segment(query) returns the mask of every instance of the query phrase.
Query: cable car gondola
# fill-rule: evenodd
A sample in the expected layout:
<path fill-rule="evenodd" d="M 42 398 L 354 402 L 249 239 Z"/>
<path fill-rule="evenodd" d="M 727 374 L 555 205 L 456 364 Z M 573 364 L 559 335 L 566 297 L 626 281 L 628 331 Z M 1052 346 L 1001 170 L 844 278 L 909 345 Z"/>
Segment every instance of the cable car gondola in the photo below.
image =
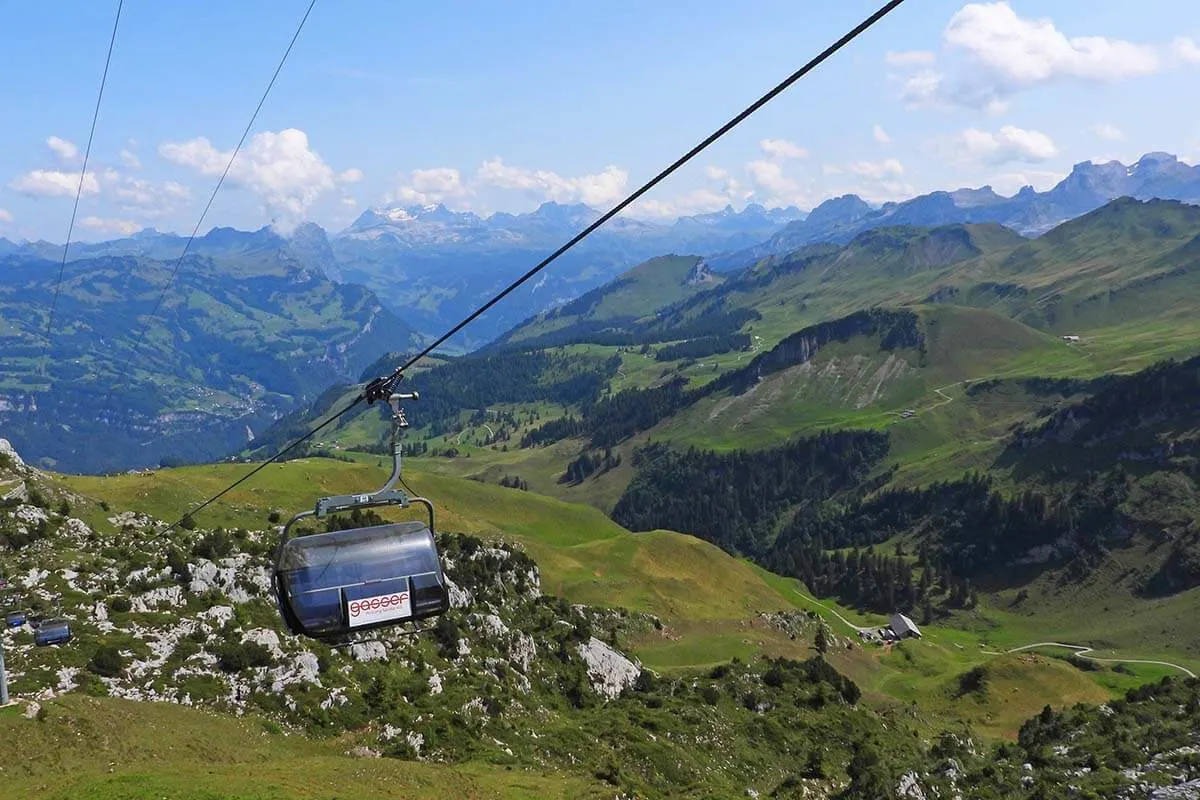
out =
<path fill-rule="evenodd" d="M 73 638 L 68 621 L 61 619 L 43 620 L 35 632 L 35 646 L 44 646 L 67 643 Z"/>
<path fill-rule="evenodd" d="M 443 614 L 449 609 L 449 595 L 435 540 L 434 508 L 430 501 L 393 488 L 401 475 L 401 436 L 408 425 L 399 401 L 419 398 L 416 393 L 391 395 L 393 468 L 389 481 L 375 493 L 318 498 L 314 510 L 298 513 L 281 528 L 272 581 L 282 618 L 291 633 L 325 641 L 339 641 L 359 632 L 394 626 L 415 626 L 416 622 Z M 413 502 L 425 506 L 429 522 L 391 523 L 289 538 L 289 531 L 296 522 L 309 517 L 321 519 L 333 513 L 389 505 L 408 508 Z"/>
<path fill-rule="evenodd" d="M 21 610 L 14 610 L 6 614 L 6 623 L 7 627 L 12 628 L 20 627 L 26 624 L 27 620 L 27 615 L 25 611 Z"/>

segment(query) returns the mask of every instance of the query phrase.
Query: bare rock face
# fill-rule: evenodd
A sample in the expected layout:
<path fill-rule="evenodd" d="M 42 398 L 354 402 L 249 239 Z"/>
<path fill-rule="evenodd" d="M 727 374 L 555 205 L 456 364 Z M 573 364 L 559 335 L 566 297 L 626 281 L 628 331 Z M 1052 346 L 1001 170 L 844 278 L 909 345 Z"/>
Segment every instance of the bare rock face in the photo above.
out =
<path fill-rule="evenodd" d="M 617 697 L 626 688 L 631 687 L 641 673 L 640 664 L 634 662 L 599 639 L 592 637 L 589 642 L 578 646 L 578 651 L 587 666 L 590 679 L 595 693 L 610 699 Z"/>
<path fill-rule="evenodd" d="M 258 628 L 246 632 L 243 636 L 243 641 L 250 642 L 263 646 L 271 653 L 274 658 L 278 659 L 283 657 L 283 652 L 280 647 L 280 640 L 278 635 L 275 631 L 264 628 Z"/>
<path fill-rule="evenodd" d="M 370 641 L 368 642 L 356 643 L 352 645 L 350 649 L 351 655 L 354 660 L 359 662 L 374 661 L 382 661 L 387 660 L 388 656 L 386 647 L 381 641 Z"/>
<path fill-rule="evenodd" d="M 455 584 L 447 577 L 445 581 L 449 596 L 450 607 L 459 609 L 469 607 L 472 602 L 472 598 L 469 592 Z"/>
<path fill-rule="evenodd" d="M 897 790 L 897 795 L 908 800 L 925 800 L 926 795 L 920 783 L 918 775 L 914 772 L 908 772 L 901 777 Z"/>
<path fill-rule="evenodd" d="M 0 456 L 7 456 L 12 463 L 13 467 L 19 471 L 23 471 L 26 465 L 25 464 L 15 449 L 7 439 L 0 438 Z"/>

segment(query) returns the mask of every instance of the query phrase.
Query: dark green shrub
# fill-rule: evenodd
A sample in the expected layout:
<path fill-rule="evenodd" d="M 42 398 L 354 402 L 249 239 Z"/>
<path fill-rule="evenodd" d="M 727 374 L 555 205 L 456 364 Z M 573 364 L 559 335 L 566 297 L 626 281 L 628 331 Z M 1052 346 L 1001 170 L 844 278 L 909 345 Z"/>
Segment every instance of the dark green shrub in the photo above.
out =
<path fill-rule="evenodd" d="M 227 673 L 235 673 L 249 668 L 260 667 L 268 667 L 274 665 L 274 659 L 269 649 L 262 645 L 254 642 L 243 642 L 239 643 L 224 643 L 216 647 L 214 652 L 218 660 L 218 666 Z"/>
<path fill-rule="evenodd" d="M 125 660 L 118 649 L 111 645 L 102 645 L 96 651 L 87 666 L 88 670 L 95 674 L 110 678 L 119 676 L 123 671 L 125 664 Z"/>
<path fill-rule="evenodd" d="M 131 601 L 128 597 L 122 596 L 116 596 L 109 599 L 109 608 L 115 613 L 128 613 L 132 607 Z"/>

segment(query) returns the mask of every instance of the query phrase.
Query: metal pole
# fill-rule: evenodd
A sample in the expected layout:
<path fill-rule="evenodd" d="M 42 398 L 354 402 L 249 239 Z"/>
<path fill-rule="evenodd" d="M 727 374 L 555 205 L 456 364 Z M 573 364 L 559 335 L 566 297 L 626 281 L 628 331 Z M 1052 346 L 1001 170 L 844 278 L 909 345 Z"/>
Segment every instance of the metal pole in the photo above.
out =
<path fill-rule="evenodd" d="M 5 670 L 3 642 L 0 642 L 0 707 L 9 705 L 9 698 L 6 671 Z"/>

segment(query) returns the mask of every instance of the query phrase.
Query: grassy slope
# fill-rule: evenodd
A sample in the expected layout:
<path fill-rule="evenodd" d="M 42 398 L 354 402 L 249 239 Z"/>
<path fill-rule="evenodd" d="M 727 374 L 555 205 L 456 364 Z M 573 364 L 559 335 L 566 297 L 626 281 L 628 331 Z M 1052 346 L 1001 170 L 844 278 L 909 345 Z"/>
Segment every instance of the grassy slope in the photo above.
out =
<path fill-rule="evenodd" d="M 274 798 L 368 797 L 373 798 L 564 798 L 605 796 L 598 786 L 576 776 L 503 770 L 480 765 L 453 767 L 388 759 L 362 759 L 346 755 L 352 741 L 312 741 L 298 735 L 284 735 L 254 716 L 240 719 L 172 705 L 70 695 L 46 703 L 46 721 L 25 720 L 18 708 L 0 710 L 0 741 L 6 754 L 36 754 L 36 758 L 5 759 L 0 798 L 26 798 L 110 800 L 264 800 Z"/>
<path fill-rule="evenodd" d="M 631 535 L 596 509 L 468 480 L 412 471 L 407 478 L 415 490 L 436 498 L 442 528 L 494 534 L 522 543 L 541 567 L 545 589 L 576 602 L 624 607 L 661 616 L 666 627 L 633 643 L 633 651 L 651 668 L 668 671 L 708 667 L 736 656 L 746 659 L 763 654 L 805 657 L 810 646 L 772 629 L 758 615 L 766 610 L 811 609 L 826 617 L 835 632 L 853 641 L 852 632 L 828 610 L 834 609 L 857 624 L 884 625 L 883 617 L 858 615 L 835 604 L 809 602 L 798 581 L 774 575 L 692 537 L 665 531 Z M 1106 639 L 1098 639 L 1095 625 L 1065 611 L 1042 614 L 1063 598 L 1032 596 L 1029 615 L 988 607 L 945 626 L 931 626 L 924 641 L 908 644 L 916 659 L 896 659 L 875 648 L 839 649 L 830 655 L 834 663 L 857 679 L 878 702 L 924 698 L 950 714 L 961 704 L 945 693 L 963 671 L 995 658 L 984 651 L 1019 646 L 1042 640 L 1084 641 L 1130 658 L 1170 657 L 1200 671 L 1200 659 L 1189 660 L 1157 638 L 1139 634 L 1134 619 Z M 385 473 L 374 461 L 350 464 L 324 459 L 304 459 L 269 468 L 265 478 L 240 487 L 202 519 L 205 524 L 261 526 L 267 508 L 303 508 L 315 492 L 343 492 L 377 484 Z M 149 475 L 63 478 L 75 491 L 107 499 L 116 508 L 134 508 L 169 519 L 189 502 L 211 493 L 246 469 L 245 465 L 213 465 L 160 471 Z M 1056 674 L 1073 688 L 1062 698 L 1096 697 L 1096 690 L 1117 690 L 1167 673 L 1157 667 L 1135 667 L 1129 677 L 1111 670 L 1086 674 L 1072 668 Z M 960 709 L 965 719 L 985 722 L 989 714 L 995 717 L 1014 699 L 994 696 L 994 704 L 974 698 Z M 1181 605 L 1166 603 L 1154 618 L 1178 626 Z M 1054 695 L 1038 689 L 1025 704 L 1035 712 L 1047 702 L 1059 705 Z M 77 505 L 77 512 L 95 524 L 102 524 L 103 512 Z M 984 726 L 986 732 L 1001 736 L 1008 728 Z M 1029 686 L 1036 686 L 1037 672 L 1031 667 Z"/>
<path fill-rule="evenodd" d="M 651 314 L 658 309 L 720 284 L 724 278 L 715 274 L 709 280 L 693 283 L 686 282 L 687 276 L 700 260 L 697 256 L 668 255 L 651 259 L 630 269 L 613 281 L 588 294 L 593 301 L 578 311 L 572 306 L 533 318 L 512 331 L 511 341 L 515 342 L 564 328 L 581 321 L 598 321 L 621 317 L 639 318 Z"/>
<path fill-rule="evenodd" d="M 858 341 L 829 347 L 810 364 L 773 375 L 744 397 L 711 397 L 619 449 L 627 465 L 581 486 L 559 486 L 557 478 L 579 449 L 578 442 L 516 454 L 474 449 L 472 459 L 431 465 L 436 472 L 496 480 L 503 474 L 519 474 L 536 491 L 606 509 L 615 505 L 631 474 L 628 463 L 633 447 L 651 436 L 722 449 L 767 446 L 785 437 L 835 427 L 887 427 L 893 432 L 901 482 L 917 483 L 987 465 L 1007 427 L 1040 407 L 1036 398 L 966 402 L 961 380 L 996 377 L 1039 376 L 1089 377 L 1109 372 L 1131 372 L 1161 358 L 1191 356 L 1200 340 L 1200 318 L 1193 313 L 1200 290 L 1200 273 L 1190 267 L 1200 247 L 1191 240 L 1200 229 L 1200 210 L 1176 203 L 1116 203 L 1065 225 L 1035 241 L 1026 241 L 994 226 L 954 226 L 934 231 L 881 231 L 792 269 L 773 270 L 793 256 L 767 260 L 703 298 L 692 314 L 718 306 L 756 308 L 764 317 L 745 326 L 758 348 L 768 348 L 797 329 L 877 303 L 907 305 L 920 310 L 930 349 L 928 364 L 917 369 L 914 353 L 883 354 L 869 342 Z M 612 390 L 654 385 L 680 373 L 696 386 L 744 363 L 752 354 L 732 353 L 701 359 L 698 364 L 662 363 L 640 353 L 624 352 Z M 662 286 L 676 283 L 683 267 L 670 258 L 635 268 L 633 285 L 612 287 L 611 294 L 637 313 L 663 297 Z M 919 306 L 933 291 L 956 288 L 955 305 Z M 377 429 L 339 433 L 344 445 L 375 439 Z M 580 344 L 569 349 L 601 356 L 619 349 Z M 1084 341 L 1067 346 L 1057 334 L 1080 333 Z M 466 432 L 465 442 L 482 441 L 483 429 Z M 899 420 L 900 410 L 917 409 L 916 419 Z M 987 289 L 996 283 L 1019 287 L 1018 292 Z M 775 277 L 763 286 L 753 280 L 769 273 Z"/>
<path fill-rule="evenodd" d="M 1200 334 L 1190 339 L 1185 329 L 1142 322 L 1088 336 L 1076 345 L 990 310 L 958 306 L 917 306 L 928 350 L 924 366 L 915 351 L 880 352 L 876 341 L 863 337 L 824 348 L 810 363 L 771 375 L 742 396 L 718 395 L 703 400 L 617 448 L 626 462 L 615 471 L 572 487 L 556 484 L 565 463 L 577 454 L 582 443 L 568 440 L 548 448 L 498 453 L 482 447 L 472 451 L 472 459 L 428 460 L 428 468 L 441 473 L 497 480 L 504 474 L 520 474 L 536 491 L 610 510 L 632 475 L 629 464 L 633 449 L 648 440 L 669 440 L 722 450 L 771 446 L 788 437 L 842 427 L 888 429 L 893 437 L 893 460 L 900 464 L 899 482 L 913 484 L 957 476 L 970 469 L 987 467 L 995 458 L 1012 425 L 1031 417 L 1046 401 L 1021 392 L 991 393 L 973 398 L 964 394 L 965 381 L 1043 376 L 1092 377 L 1111 372 L 1132 372 L 1164 357 L 1194 354 Z M 632 366 L 617 378 L 630 386 L 656 383 L 665 366 L 639 355 L 625 353 Z M 912 419 L 901 418 L 904 409 L 917 411 Z"/>
<path fill-rule="evenodd" d="M 652 666 L 687 666 L 671 636 L 681 630 L 690 631 L 689 644 L 704 664 L 753 651 L 729 632 L 739 630 L 760 611 L 794 608 L 796 600 L 765 582 L 753 567 L 696 538 L 665 531 L 632 535 L 593 507 L 570 504 L 540 495 L 452 477 L 410 471 L 406 477 L 413 489 L 434 499 L 441 529 L 496 535 L 520 543 L 541 566 L 545 590 L 579 603 L 622 607 L 654 614 L 662 618 L 670 630 L 646 641 L 645 660 Z M 265 512 L 273 507 L 293 511 L 311 507 L 315 495 L 348 492 L 379 485 L 387 475 L 376 459 L 350 463 L 314 458 L 274 465 L 206 511 L 200 521 L 207 526 L 265 527 Z M 175 519 L 182 509 L 211 495 L 249 468 L 245 465 L 213 465 L 109 477 L 69 476 L 61 479 L 74 490 L 89 497 L 106 498 L 113 508 L 139 510 L 164 519 Z M 761 639 L 771 652 L 798 656 L 808 651 L 805 642 L 791 642 L 778 633 L 763 630 Z M 93 525 L 106 525 L 104 511 L 77 509 Z"/>
<path fill-rule="evenodd" d="M 789 593 L 795 583 L 770 576 L 674 534 L 631 538 L 601 515 L 532 495 L 455 479 L 451 475 L 476 474 L 492 479 L 518 473 L 537 490 L 606 508 L 615 502 L 629 476 L 629 449 L 643 437 L 622 448 L 626 464 L 611 473 L 577 487 L 563 487 L 554 482 L 579 443 L 508 454 L 466 447 L 472 459 L 413 459 L 411 477 L 417 488 L 438 497 L 446 528 L 504 533 L 523 542 L 542 564 L 548 589 L 571 599 L 620 604 L 661 614 L 670 624 L 666 635 L 638 643 L 638 654 L 659 669 L 707 665 L 734 656 L 791 645 L 756 628 L 751 617 L 754 602 L 728 607 L 728 597 L 754 596 L 764 586 L 766 603 L 806 605 Z M 873 404 L 848 408 L 826 389 L 790 405 L 773 403 L 735 432 L 712 425 L 695 409 L 664 425 L 678 427 L 673 435 L 701 444 L 724 448 L 774 442 L 781 436 L 834 425 L 890 426 L 901 465 L 900 482 L 913 484 L 960 474 L 993 462 L 1010 424 L 1029 416 L 1043 401 L 1018 391 L 967 397 L 960 381 L 996 376 L 1089 375 L 1133 370 L 1163 356 L 1195 352 L 1198 323 L 1132 312 L 1094 316 L 1105 324 L 1084 331 L 1084 341 L 1075 346 L 1019 323 L 1003 315 L 1014 310 L 992 302 L 992 309 L 942 306 L 920 310 L 928 336 L 929 366 L 897 377 Z M 955 620 L 956 627 L 934 627 L 924 642 L 905 645 L 911 656 L 853 648 L 832 657 L 878 698 L 918 699 L 936 713 L 957 713 L 996 734 L 1011 733 L 1011 725 L 1046 702 L 1088 698 L 1167 673 L 1167 669 L 1138 665 L 1131 676 L 1107 670 L 1086 675 L 1060 661 L 1011 656 L 984 697 L 953 698 L 956 677 L 976 664 L 992 664 L 995 657 L 984 652 L 1042 640 L 1080 641 L 1097 647 L 1096 655 L 1168 659 L 1196 668 L 1195 653 L 1181 641 L 1200 601 L 1200 593 L 1152 602 L 1134 600 L 1120 583 L 1103 574 L 1078 590 L 1085 603 L 1047 582 L 1032 584 L 1030 598 L 1020 610 L 1008 608 L 1005 592 L 990 597 L 979 612 Z M 932 276 L 920 272 L 837 290 L 831 303 L 803 298 L 829 276 L 809 274 L 796 276 L 757 297 L 766 319 L 752 325 L 766 346 L 806 322 L 828 317 L 840 302 L 848 309 L 862 305 L 857 290 L 887 291 L 889 299 L 913 298 L 919 285 L 929 286 Z M 217 510 L 230 523 L 238 516 L 261 524 L 245 505 L 301 507 L 320 485 L 320 491 L 344 491 L 376 483 L 381 471 L 310 461 L 278 468 L 270 493 L 252 488 L 231 498 L 241 511 Z M 96 496 L 125 497 L 125 505 L 145 508 L 148 503 L 175 513 L 234 475 L 213 467 L 112 480 L 123 482 L 114 496 L 111 482 L 90 487 Z M 619 379 L 633 386 L 657 380 L 664 365 L 630 353 Z M 880 357 L 852 344 L 832 347 L 822 354 L 845 362 Z M 1103 240 L 1084 261 L 1089 271 L 1077 279 L 1085 289 L 1096 274 L 1104 275 Z M 1059 282 L 1084 269 L 1064 263 L 1063 250 L 1047 270 L 1061 272 Z M 203 485 L 203 488 L 155 487 L 153 481 L 178 484 L 181 476 Z M 912 406 L 915 419 L 900 421 L 891 412 Z M 785 374 L 782 385 L 795 392 L 795 375 Z M 1109 609 L 1102 614 L 1079 614 L 1079 607 Z M 1126 295 L 1108 308 L 1132 308 Z M 715 587 L 731 579 L 737 591 L 725 592 Z M 301 469 L 313 476 L 311 482 L 297 478 Z M 982 276 L 957 274 L 965 282 Z"/>

